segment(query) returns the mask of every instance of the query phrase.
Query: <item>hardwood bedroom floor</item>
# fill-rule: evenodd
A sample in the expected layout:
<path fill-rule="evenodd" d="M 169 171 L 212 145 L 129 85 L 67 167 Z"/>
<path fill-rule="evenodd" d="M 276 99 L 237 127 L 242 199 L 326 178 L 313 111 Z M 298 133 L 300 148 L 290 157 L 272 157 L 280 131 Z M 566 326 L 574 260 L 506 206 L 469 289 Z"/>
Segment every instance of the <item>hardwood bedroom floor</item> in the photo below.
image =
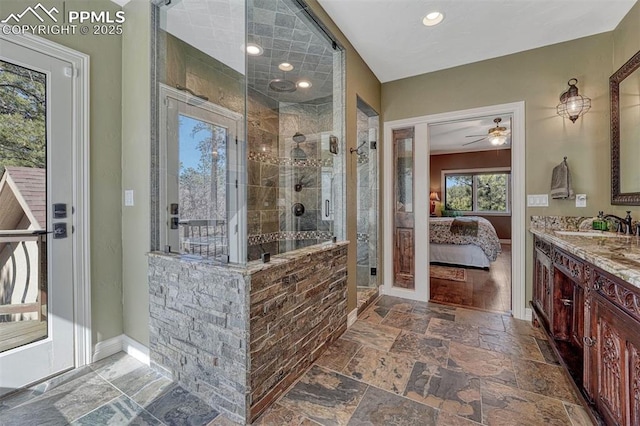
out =
<path fill-rule="evenodd" d="M 467 280 L 462 282 L 431 278 L 430 287 L 431 301 L 439 303 L 473 308 L 498 312 L 511 312 L 511 244 L 501 244 L 502 252 L 491 266 L 489 271 L 473 268 L 465 268 L 467 273 Z"/>

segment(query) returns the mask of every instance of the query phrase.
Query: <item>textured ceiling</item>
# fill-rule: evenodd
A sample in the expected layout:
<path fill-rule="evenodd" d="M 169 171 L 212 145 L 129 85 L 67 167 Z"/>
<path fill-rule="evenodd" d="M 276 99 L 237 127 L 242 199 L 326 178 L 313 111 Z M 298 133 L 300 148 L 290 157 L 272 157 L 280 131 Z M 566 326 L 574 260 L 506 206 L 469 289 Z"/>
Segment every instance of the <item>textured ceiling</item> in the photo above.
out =
<path fill-rule="evenodd" d="M 261 56 L 248 56 L 247 71 L 248 84 L 252 88 L 276 100 L 283 102 L 306 102 L 318 99 L 325 99 L 333 94 L 333 60 L 334 51 L 329 41 L 317 30 L 294 0 L 249 0 L 247 13 L 248 19 L 247 27 L 249 43 L 254 43 L 265 49 Z M 290 93 L 281 93 L 271 90 L 268 83 L 273 79 L 284 79 L 294 82 L 303 79 L 312 82 L 312 88 L 300 89 Z M 294 66 L 293 70 L 285 73 L 277 67 L 283 62 L 287 62 Z"/>
<path fill-rule="evenodd" d="M 249 87 L 280 102 L 305 102 L 325 100 L 333 94 L 333 60 L 334 51 L 330 42 L 311 22 L 295 0 L 248 0 L 246 9 L 242 0 L 172 0 L 171 5 L 161 7 L 161 28 L 239 72 L 246 75 Z M 291 93 L 278 93 L 269 88 L 269 81 L 282 78 L 295 82 L 302 79 L 312 82 L 311 88 L 297 90 Z M 247 42 L 256 44 L 263 48 L 263 54 L 259 56 L 244 56 L 245 28 Z M 285 73 L 277 67 L 281 62 L 288 62 L 294 66 L 293 70 Z"/>
<path fill-rule="evenodd" d="M 613 30 L 637 0 L 379 0 L 317 0 L 360 54 L 381 82 L 385 82 L 488 59 Z M 422 18 L 434 9 L 445 14 L 444 22 L 434 27 L 425 27 L 422 23 Z"/>
<path fill-rule="evenodd" d="M 465 146 L 463 145 L 477 140 L 488 134 L 488 131 L 496 125 L 493 120 L 498 117 L 502 119 L 500 126 L 505 127 L 510 133 L 511 127 L 511 114 L 504 114 L 499 116 L 488 116 L 471 119 L 440 123 L 429 125 L 429 148 L 431 154 L 440 154 L 458 152 L 467 152 L 510 148 L 511 144 L 511 138 L 508 138 L 507 143 L 499 147 L 493 146 L 486 138 L 478 142 Z"/>

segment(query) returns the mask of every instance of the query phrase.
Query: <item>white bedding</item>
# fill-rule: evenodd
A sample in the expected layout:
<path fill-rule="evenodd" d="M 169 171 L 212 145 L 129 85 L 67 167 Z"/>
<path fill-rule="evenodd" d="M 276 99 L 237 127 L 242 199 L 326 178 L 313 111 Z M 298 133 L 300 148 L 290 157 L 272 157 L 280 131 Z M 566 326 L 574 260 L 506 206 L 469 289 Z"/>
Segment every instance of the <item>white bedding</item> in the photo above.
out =
<path fill-rule="evenodd" d="M 489 221 L 481 217 L 468 216 L 459 221 L 452 217 L 430 218 L 429 226 L 430 244 L 430 262 L 487 268 L 496 260 L 501 248 L 495 229 Z M 459 224 L 464 225 L 463 229 L 460 229 Z M 453 229 L 454 222 L 457 229 Z M 472 228 L 475 223 L 475 229 Z"/>
<path fill-rule="evenodd" d="M 430 262 L 434 262 L 446 264 L 450 264 L 486 268 L 490 267 L 490 261 L 487 257 L 482 249 L 478 246 L 469 244 L 465 245 L 442 244 L 430 243 Z"/>

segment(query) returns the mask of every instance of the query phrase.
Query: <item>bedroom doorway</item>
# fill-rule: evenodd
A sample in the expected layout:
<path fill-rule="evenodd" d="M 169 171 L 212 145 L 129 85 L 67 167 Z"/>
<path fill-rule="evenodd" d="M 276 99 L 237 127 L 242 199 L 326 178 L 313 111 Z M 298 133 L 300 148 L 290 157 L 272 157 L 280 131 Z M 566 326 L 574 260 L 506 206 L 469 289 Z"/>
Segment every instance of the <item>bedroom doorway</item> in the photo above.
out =
<path fill-rule="evenodd" d="M 430 263 L 430 300 L 439 303 L 503 313 L 511 312 L 511 209 L 511 132 L 512 114 L 502 114 L 496 117 L 491 115 L 429 124 L 429 153 L 430 183 L 430 226 L 429 241 Z"/>
<path fill-rule="evenodd" d="M 490 136 L 488 129 L 503 126 L 508 119 L 510 141 L 511 145 L 508 170 L 509 187 L 508 192 L 510 210 L 507 221 L 511 231 L 511 245 L 507 246 L 508 239 L 498 242 L 501 259 L 496 258 L 492 263 L 496 272 L 500 269 L 497 262 L 504 266 L 501 274 L 510 274 L 511 294 L 498 296 L 508 301 L 493 307 L 486 306 L 482 309 L 500 310 L 509 305 L 514 318 L 524 319 L 528 317 L 525 302 L 525 161 L 524 102 L 510 103 L 399 120 L 385 123 L 385 141 L 393 141 L 393 130 L 412 128 L 414 133 L 414 159 L 413 175 L 414 197 L 414 269 L 415 289 L 403 289 L 394 285 L 394 244 L 385 244 L 384 261 L 385 271 L 383 293 L 415 300 L 427 301 L 433 299 L 430 283 L 430 252 L 429 225 L 433 202 L 446 203 L 441 183 L 439 189 L 431 186 L 430 156 L 432 127 L 441 123 L 462 122 L 489 116 L 490 127 L 468 133 L 473 138 L 465 138 L 464 144 Z M 384 172 L 387 177 L 384 181 L 384 193 L 391 195 L 394 190 L 394 156 L 392 143 L 386 143 L 384 154 Z M 384 213 L 385 241 L 393 242 L 395 201 L 392 196 L 385 196 Z M 467 185 L 466 191 L 476 191 L 474 203 L 481 194 L 491 202 L 493 195 L 486 193 L 486 177 L 482 176 L 465 177 Z M 468 279 L 470 275 L 487 272 L 481 269 L 464 268 Z M 493 119 L 503 116 L 505 121 L 495 123 Z M 474 170 L 470 167 L 465 168 L 457 167 L 450 170 Z M 497 151 L 493 147 L 490 152 L 495 156 Z M 496 185 L 489 184 L 492 190 Z M 440 180 L 447 179 L 441 175 Z"/>

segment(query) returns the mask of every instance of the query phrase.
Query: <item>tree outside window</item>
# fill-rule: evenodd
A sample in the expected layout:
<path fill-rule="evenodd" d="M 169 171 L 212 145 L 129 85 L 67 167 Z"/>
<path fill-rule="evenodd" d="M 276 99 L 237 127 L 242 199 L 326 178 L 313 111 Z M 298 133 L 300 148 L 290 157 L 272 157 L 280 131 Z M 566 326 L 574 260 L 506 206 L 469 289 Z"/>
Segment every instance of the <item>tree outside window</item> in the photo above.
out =
<path fill-rule="evenodd" d="M 461 173 L 453 173 L 449 174 L 445 173 L 445 205 L 447 210 L 452 210 L 481 213 L 507 213 L 510 211 L 509 204 L 509 196 L 510 176 L 510 172 L 496 172 L 484 172 Z"/>

